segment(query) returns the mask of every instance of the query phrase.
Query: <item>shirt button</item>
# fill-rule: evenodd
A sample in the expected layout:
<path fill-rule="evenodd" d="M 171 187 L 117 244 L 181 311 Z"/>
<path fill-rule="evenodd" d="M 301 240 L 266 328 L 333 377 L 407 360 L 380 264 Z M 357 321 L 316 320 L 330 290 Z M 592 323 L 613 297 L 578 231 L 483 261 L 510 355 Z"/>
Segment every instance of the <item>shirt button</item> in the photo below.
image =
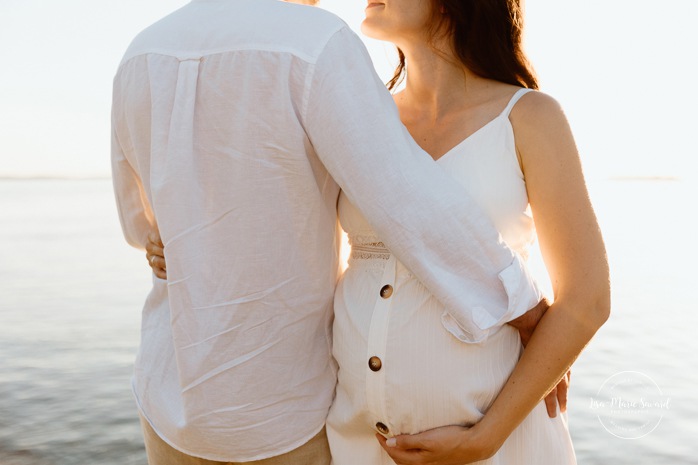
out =
<path fill-rule="evenodd" d="M 389 433 L 389 429 L 388 428 L 384 423 L 380 422 L 379 422 L 375 424 L 376 428 L 380 433 L 385 435 Z"/>
<path fill-rule="evenodd" d="M 382 362 L 380 358 L 376 356 L 372 356 L 368 361 L 368 365 L 371 370 L 375 372 L 379 371 L 382 367 Z"/>
<path fill-rule="evenodd" d="M 385 299 L 389 298 L 392 294 L 393 292 L 393 288 L 391 285 L 387 284 L 382 287 L 380 291 L 380 296 Z"/>

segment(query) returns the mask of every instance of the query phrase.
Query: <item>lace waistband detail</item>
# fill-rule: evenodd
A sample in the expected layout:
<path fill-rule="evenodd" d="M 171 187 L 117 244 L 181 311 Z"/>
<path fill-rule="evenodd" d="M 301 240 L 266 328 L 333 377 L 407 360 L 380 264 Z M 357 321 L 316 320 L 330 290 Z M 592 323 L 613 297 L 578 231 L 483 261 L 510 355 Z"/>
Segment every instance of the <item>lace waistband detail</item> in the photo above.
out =
<path fill-rule="evenodd" d="M 350 257 L 352 259 L 377 259 L 388 260 L 390 257 L 390 251 L 385 246 L 383 242 L 374 242 L 372 243 L 365 243 L 352 245 Z"/>

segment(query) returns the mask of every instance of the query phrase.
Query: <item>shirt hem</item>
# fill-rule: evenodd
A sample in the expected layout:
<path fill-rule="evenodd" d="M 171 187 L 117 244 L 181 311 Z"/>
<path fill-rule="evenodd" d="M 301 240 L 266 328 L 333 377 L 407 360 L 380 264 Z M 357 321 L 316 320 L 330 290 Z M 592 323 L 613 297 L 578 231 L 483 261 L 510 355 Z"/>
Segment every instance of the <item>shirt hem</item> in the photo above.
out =
<path fill-rule="evenodd" d="M 184 454 L 194 457 L 212 461 L 225 462 L 249 462 L 267 459 L 279 456 L 294 451 L 307 443 L 323 430 L 326 422 L 324 422 L 309 435 L 300 440 L 295 442 L 288 446 L 274 452 L 270 455 L 266 453 L 252 456 L 238 456 L 234 457 L 219 455 L 212 455 L 200 454 L 177 445 L 163 434 L 154 424 L 146 412 L 137 393 L 135 379 L 133 379 L 131 384 L 133 394 L 136 402 L 137 409 L 142 418 L 146 421 L 161 440 L 174 449 Z"/>

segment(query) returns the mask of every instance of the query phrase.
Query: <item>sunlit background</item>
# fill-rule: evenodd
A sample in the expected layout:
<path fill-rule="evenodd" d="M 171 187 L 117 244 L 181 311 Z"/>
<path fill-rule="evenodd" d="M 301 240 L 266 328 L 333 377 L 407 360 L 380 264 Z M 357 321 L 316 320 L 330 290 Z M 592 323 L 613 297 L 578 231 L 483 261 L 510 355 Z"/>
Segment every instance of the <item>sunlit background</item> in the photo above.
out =
<path fill-rule="evenodd" d="M 698 96 L 694 86 L 698 74 L 697 31 L 698 2 L 691 0 L 669 0 L 665 2 L 618 0 L 528 0 L 526 47 L 541 78 L 543 89 L 560 100 L 568 112 L 582 150 L 589 176 L 674 176 L 683 178 L 696 173 L 695 125 Z M 0 176 L 108 176 L 108 151 L 110 83 L 121 54 L 136 33 L 166 13 L 187 3 L 181 0 L 99 2 L 86 0 L 41 1 L 37 0 L 1 0 L 0 5 L 0 102 Z M 365 3 L 359 0 L 323 0 L 322 6 L 338 14 L 358 30 Z M 389 77 L 391 49 L 368 39 L 369 47 L 380 75 Z"/>
<path fill-rule="evenodd" d="M 183 0 L 97 2 L 93 0 L 0 0 L 0 377 L 0 465 L 145 464 L 142 443 L 128 382 L 138 339 L 139 311 L 149 287 L 149 274 L 140 252 L 127 248 L 120 235 L 109 182 L 109 112 L 112 77 L 125 48 L 136 33 L 165 14 L 187 3 Z M 527 0 L 526 49 L 541 79 L 542 89 L 557 98 L 566 110 L 577 139 L 591 193 L 607 243 L 612 270 L 614 315 L 575 365 L 569 419 L 581 464 L 698 464 L 698 398 L 694 388 L 698 383 L 698 344 L 693 336 L 698 325 L 698 309 L 693 264 L 698 260 L 694 239 L 698 224 L 694 218 L 698 199 L 698 128 L 696 79 L 698 75 L 698 3 L 694 0 Z M 637 371 L 651 378 L 671 401 L 655 431 L 637 439 L 621 439 L 609 433 L 589 404 L 608 378 L 624 371 Z M 323 0 L 321 6 L 338 14 L 358 31 L 365 3 L 357 0 Z M 387 80 L 394 64 L 392 47 L 365 38 L 379 75 Z"/>

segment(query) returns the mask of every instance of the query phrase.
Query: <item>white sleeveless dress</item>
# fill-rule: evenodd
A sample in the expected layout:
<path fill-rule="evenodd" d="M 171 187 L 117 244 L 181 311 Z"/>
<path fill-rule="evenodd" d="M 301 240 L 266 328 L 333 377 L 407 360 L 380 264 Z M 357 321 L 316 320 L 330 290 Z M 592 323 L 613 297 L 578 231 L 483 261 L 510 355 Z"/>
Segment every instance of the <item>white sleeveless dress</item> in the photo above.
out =
<path fill-rule="evenodd" d="M 377 431 L 387 436 L 417 433 L 440 426 L 474 424 L 482 418 L 516 365 L 522 349 L 517 330 L 505 325 L 492 333 L 484 343 L 465 345 L 448 332 L 442 321 L 443 307 L 417 279 L 391 255 L 356 208 L 341 194 L 339 201 L 339 218 L 352 246 L 350 261 L 336 291 L 333 353 L 339 365 L 336 397 L 327 421 L 327 429 L 334 465 L 390 465 L 394 463 L 382 449 L 374 436 Z M 533 220 L 529 212 L 525 183 L 517 160 L 513 130 L 508 117 L 512 107 L 528 90 L 520 89 L 501 114 L 439 159 L 437 163 L 461 183 L 489 216 L 509 246 L 525 258 L 535 235 Z M 542 401 L 512 434 L 493 458 L 478 463 L 492 465 L 564 465 L 576 463 L 565 414 L 550 420 Z"/>

